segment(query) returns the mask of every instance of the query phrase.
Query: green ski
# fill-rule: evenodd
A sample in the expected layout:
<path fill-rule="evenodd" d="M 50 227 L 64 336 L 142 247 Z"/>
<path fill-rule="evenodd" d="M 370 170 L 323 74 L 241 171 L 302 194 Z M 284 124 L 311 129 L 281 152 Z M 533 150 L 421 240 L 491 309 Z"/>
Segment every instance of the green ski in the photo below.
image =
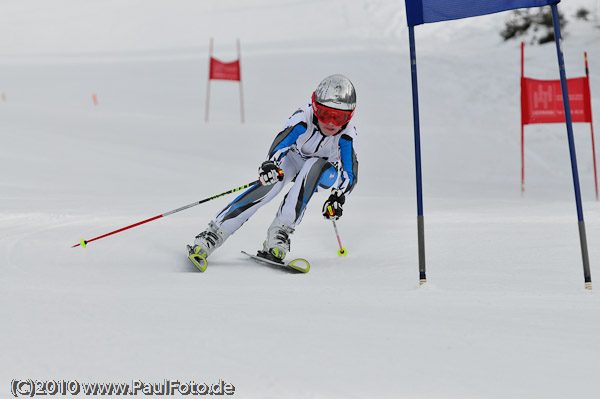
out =
<path fill-rule="evenodd" d="M 241 250 L 241 253 L 249 257 L 257 262 L 265 264 L 282 268 L 289 271 L 293 273 L 308 273 L 310 269 L 310 264 L 307 259 L 300 258 L 294 259 L 288 262 L 281 261 L 281 262 L 276 261 L 272 260 L 256 255 L 252 255 Z"/>
<path fill-rule="evenodd" d="M 188 255 L 188 259 L 197 267 L 200 272 L 204 272 L 206 270 L 207 266 L 207 262 L 205 257 L 199 254 L 195 254 L 192 247 L 189 245 L 187 245 Z"/>

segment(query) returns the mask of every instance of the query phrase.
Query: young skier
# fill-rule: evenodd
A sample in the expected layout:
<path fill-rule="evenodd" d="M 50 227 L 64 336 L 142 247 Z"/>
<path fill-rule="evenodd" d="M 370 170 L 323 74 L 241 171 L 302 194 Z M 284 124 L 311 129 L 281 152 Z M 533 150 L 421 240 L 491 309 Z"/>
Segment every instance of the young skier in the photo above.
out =
<path fill-rule="evenodd" d="M 267 231 L 267 237 L 257 255 L 280 264 L 290 249 L 290 236 L 301 222 L 307 205 L 315 192 L 331 188 L 337 184 L 324 204 L 322 213 L 326 219 L 335 220 L 342 216 L 345 198 L 354 188 L 357 182 L 357 172 L 358 164 L 355 151 L 356 129 L 350 122 L 356 106 L 356 95 L 354 86 L 347 77 L 338 74 L 326 77 L 312 94 L 312 102 L 302 106 L 289 118 L 285 127 L 276 137 L 269 150 L 267 157 L 258 170 L 260 184 L 254 185 L 219 212 L 206 230 L 195 237 L 194 245 L 189 248 L 190 258 L 201 271 L 206 267 L 206 259 L 251 217 L 259 208 L 275 198 L 288 183 L 293 182 L 292 186 L 283 199 L 275 218 Z"/>

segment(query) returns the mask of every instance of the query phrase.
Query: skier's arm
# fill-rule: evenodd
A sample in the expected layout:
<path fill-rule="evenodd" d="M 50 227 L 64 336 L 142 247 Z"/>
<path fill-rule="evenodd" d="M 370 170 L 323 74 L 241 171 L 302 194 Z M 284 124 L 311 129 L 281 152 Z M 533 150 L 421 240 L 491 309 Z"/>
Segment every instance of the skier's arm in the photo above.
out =
<path fill-rule="evenodd" d="M 290 117 L 284 130 L 279 133 L 274 140 L 268 152 L 267 159 L 272 161 L 279 162 L 289 149 L 297 140 L 299 136 L 306 132 L 307 128 L 305 112 L 300 109 Z"/>
<path fill-rule="evenodd" d="M 295 143 L 298 138 L 301 134 L 305 133 L 307 128 L 306 124 L 302 122 L 294 126 L 289 126 L 277 135 L 273 143 L 272 144 L 268 154 L 267 159 L 272 161 L 279 162 L 282 157 L 286 154 L 290 146 Z"/>
<path fill-rule="evenodd" d="M 357 183 L 358 179 L 358 163 L 354 146 L 354 140 L 349 134 L 343 134 L 339 141 L 341 160 L 341 177 L 337 189 L 342 191 L 343 195 L 348 195 L 353 190 Z"/>
<path fill-rule="evenodd" d="M 323 206 L 322 213 L 325 218 L 331 220 L 337 220 L 343 215 L 343 206 L 345 202 L 345 196 L 351 192 L 357 184 L 358 178 L 358 163 L 354 146 L 354 141 L 351 135 L 347 134 L 343 134 L 340 138 L 339 142 L 341 159 L 341 177 L 339 182 L 337 188 L 332 189 L 330 196 L 325 202 Z"/>

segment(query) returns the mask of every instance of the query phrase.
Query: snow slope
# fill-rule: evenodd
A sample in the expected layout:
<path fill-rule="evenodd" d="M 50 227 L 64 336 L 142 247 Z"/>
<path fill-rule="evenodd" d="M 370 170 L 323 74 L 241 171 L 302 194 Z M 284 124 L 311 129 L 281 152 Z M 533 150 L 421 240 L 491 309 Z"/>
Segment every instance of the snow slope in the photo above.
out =
<path fill-rule="evenodd" d="M 158 382 L 169 379 L 212 383 L 222 379 L 234 385 L 236 398 L 567 398 L 600 396 L 599 293 L 584 290 L 569 154 L 564 125 L 526 127 L 526 194 L 521 197 L 519 104 L 520 42 L 503 43 L 498 35 L 507 14 L 417 27 L 428 283 L 419 287 L 410 69 L 404 3 L 390 0 L 330 1 L 264 0 L 176 1 L 4 0 L 0 2 L 0 90 L 7 98 L 0 102 L 0 315 L 4 321 L 0 342 L 0 397 L 10 397 L 11 379 L 76 380 L 82 382 Z M 211 258 L 208 271 L 199 274 L 185 259 L 185 246 L 233 196 L 222 198 L 73 250 L 72 245 L 255 180 L 257 168 L 277 132 L 297 106 L 307 101 L 318 82 L 330 73 L 345 73 L 357 86 L 360 180 L 338 225 L 348 257 L 339 258 L 333 227 L 319 215 L 326 194 L 318 194 L 292 239 L 292 255 L 309 257 L 313 266 L 309 275 L 290 275 L 245 261 L 239 251 L 259 248 L 279 202 L 266 205 Z M 583 51 L 589 52 L 594 115 L 600 105 L 598 2 L 570 0 L 558 6 L 570 16 L 582 5 L 594 12 L 589 23 L 570 23 L 564 43 L 567 76 L 583 76 Z M 574 126 L 593 280 L 600 274 L 600 204 L 595 199 L 589 125 Z M 235 38 L 241 38 L 246 123 L 240 124 L 238 85 L 213 81 L 210 122 L 204 120 L 209 37 L 215 37 L 215 56 L 226 61 L 235 58 Z M 543 79 L 559 78 L 554 46 L 526 46 L 526 75 Z"/>

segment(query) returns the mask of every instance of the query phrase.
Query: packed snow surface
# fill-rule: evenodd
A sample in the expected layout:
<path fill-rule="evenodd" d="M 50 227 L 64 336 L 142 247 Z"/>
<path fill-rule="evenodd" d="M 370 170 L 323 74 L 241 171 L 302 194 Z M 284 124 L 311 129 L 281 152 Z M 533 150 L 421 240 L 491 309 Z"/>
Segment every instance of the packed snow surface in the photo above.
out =
<path fill-rule="evenodd" d="M 166 379 L 211 384 L 222 380 L 234 385 L 236 398 L 600 398 L 600 282 L 593 291 L 584 290 L 581 250 L 565 125 L 532 125 L 525 128 L 525 193 L 521 195 L 520 76 L 520 40 L 503 42 L 499 35 L 508 13 L 416 27 L 422 145 L 427 283 L 419 287 L 415 165 L 409 49 L 404 2 L 392 0 L 204 0 L 76 0 L 1 0 L 0 5 L 0 289 L 0 397 L 11 397 L 12 379 L 73 380 L 80 382 L 161 382 Z M 290 256 L 310 259 L 311 273 L 296 276 L 251 262 L 239 252 L 259 249 L 283 195 L 263 208 L 210 257 L 207 271 L 200 274 L 186 258 L 185 247 L 235 195 L 227 196 L 90 243 L 85 249 L 73 245 L 251 182 L 272 141 L 298 106 L 308 101 L 319 80 L 332 73 L 344 73 L 354 82 L 359 100 L 354 119 L 358 132 L 359 184 L 348 199 L 338 226 L 347 257 L 338 257 L 334 227 L 319 214 L 327 193 L 316 194 L 293 238 Z M 584 76 L 583 51 L 588 53 L 595 120 L 600 120 L 600 18 L 597 0 L 568 0 L 558 5 L 569 19 L 563 44 L 568 77 Z M 575 124 L 574 131 L 592 277 L 600 280 L 600 203 L 596 200 L 590 124 Z M 240 38 L 245 123 L 240 123 L 240 86 L 235 82 L 212 81 L 209 121 L 205 121 L 209 42 L 214 37 L 214 56 L 226 62 L 236 59 L 236 38 Z M 525 76 L 542 79 L 559 79 L 555 45 L 525 45 Z M 587 23 L 572 17 L 581 6 L 591 10 Z"/>

